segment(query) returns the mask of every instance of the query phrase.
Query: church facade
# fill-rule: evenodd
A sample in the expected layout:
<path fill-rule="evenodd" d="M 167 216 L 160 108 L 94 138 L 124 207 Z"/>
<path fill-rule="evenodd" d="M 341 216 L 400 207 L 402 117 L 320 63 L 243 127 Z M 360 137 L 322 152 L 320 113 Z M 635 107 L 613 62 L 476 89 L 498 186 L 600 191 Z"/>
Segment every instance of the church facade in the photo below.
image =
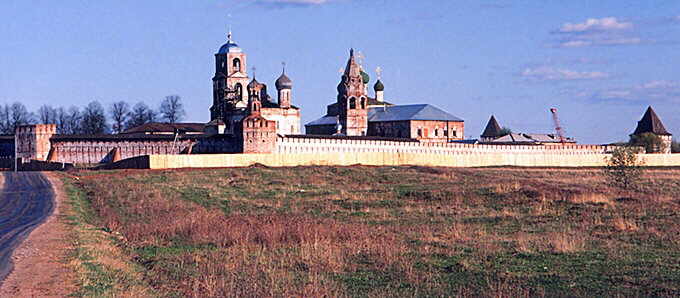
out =
<path fill-rule="evenodd" d="M 370 78 L 358 62 L 353 50 L 350 50 L 350 56 L 339 84 L 338 83 L 336 102 L 327 107 L 326 115 L 305 125 L 306 135 L 329 135 L 379 137 L 413 139 L 423 142 L 446 142 L 464 139 L 464 124 L 463 120 L 429 104 L 394 105 L 384 100 L 384 85 L 379 78 L 373 87 L 375 97 L 369 97 L 367 89 Z"/>
<path fill-rule="evenodd" d="M 227 41 L 215 55 L 215 74 L 212 80 L 213 96 L 213 103 L 210 109 L 210 124 L 222 127 L 221 134 L 235 135 L 240 133 L 240 124 L 248 113 L 248 103 L 250 99 L 247 88 L 251 81 L 247 69 L 248 64 L 247 55 L 233 40 L 231 32 L 229 32 Z M 276 80 L 275 85 L 277 93 L 277 101 L 268 94 L 266 84 L 259 83 L 258 99 L 262 106 L 259 112 L 262 116 L 269 120 L 275 121 L 276 132 L 281 135 L 300 134 L 300 109 L 292 105 L 292 81 L 285 73 L 285 68 L 280 77 Z M 256 82 L 253 74 L 252 80 Z"/>

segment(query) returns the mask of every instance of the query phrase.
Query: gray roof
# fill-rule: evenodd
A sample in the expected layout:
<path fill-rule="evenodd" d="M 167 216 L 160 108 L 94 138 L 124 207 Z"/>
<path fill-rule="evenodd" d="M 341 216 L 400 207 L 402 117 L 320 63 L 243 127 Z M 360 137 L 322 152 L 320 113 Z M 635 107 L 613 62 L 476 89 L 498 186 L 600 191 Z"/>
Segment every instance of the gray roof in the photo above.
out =
<path fill-rule="evenodd" d="M 414 120 L 451 121 L 462 122 L 463 120 L 444 111 L 434 106 L 427 104 L 414 104 L 412 105 L 397 105 L 391 106 L 370 108 L 368 112 L 368 122 L 375 122 L 398 121 Z"/>
<path fill-rule="evenodd" d="M 521 134 L 512 133 L 493 140 L 488 143 L 537 143 L 535 140 L 528 138 Z"/>
<path fill-rule="evenodd" d="M 333 125 L 337 124 L 338 120 L 338 116 L 329 116 L 327 115 L 323 117 L 305 124 L 306 126 L 310 126 L 329 125 Z"/>
<path fill-rule="evenodd" d="M 434 121 L 449 121 L 462 122 L 463 120 L 448 113 L 438 108 L 428 104 L 416 104 L 412 105 L 397 105 L 381 107 L 369 107 L 368 114 L 368 122 L 401 121 L 417 120 Z M 323 117 L 306 124 L 307 126 L 328 125 L 335 125 L 338 121 L 338 116 L 331 116 L 327 115 Z"/>
<path fill-rule="evenodd" d="M 525 136 L 536 141 L 543 143 L 560 143 L 561 141 L 557 135 L 553 134 L 542 134 L 529 133 L 525 134 L 522 134 Z M 570 137 L 565 137 L 565 141 L 569 143 L 575 143 L 575 141 Z"/>

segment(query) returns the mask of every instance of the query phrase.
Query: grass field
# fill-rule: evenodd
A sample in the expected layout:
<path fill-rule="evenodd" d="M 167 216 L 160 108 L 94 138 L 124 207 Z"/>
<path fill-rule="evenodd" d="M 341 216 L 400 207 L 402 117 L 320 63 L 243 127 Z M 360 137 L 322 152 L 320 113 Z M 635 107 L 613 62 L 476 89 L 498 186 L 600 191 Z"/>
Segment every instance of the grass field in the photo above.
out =
<path fill-rule="evenodd" d="M 121 258 L 139 268 L 135 285 L 142 283 L 155 295 L 166 296 L 489 296 L 595 296 L 680 295 L 680 170 L 647 170 L 640 190 L 627 193 L 608 186 L 599 170 L 541 169 L 458 169 L 412 167 L 355 167 L 252 168 L 173 171 L 120 171 L 76 173 L 80 179 L 65 178 L 89 204 L 87 222 L 110 234 L 123 253 Z"/>

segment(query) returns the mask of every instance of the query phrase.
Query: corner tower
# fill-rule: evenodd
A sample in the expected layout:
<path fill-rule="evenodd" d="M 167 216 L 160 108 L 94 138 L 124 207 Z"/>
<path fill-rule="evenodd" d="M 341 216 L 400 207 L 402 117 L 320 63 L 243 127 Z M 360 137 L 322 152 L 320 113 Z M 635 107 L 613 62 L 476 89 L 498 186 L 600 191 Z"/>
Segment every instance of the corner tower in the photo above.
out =
<path fill-rule="evenodd" d="M 224 118 L 224 114 L 231 109 L 247 107 L 248 97 L 246 90 L 249 79 L 247 72 L 247 56 L 237 44 L 233 41 L 231 31 L 229 31 L 227 43 L 224 44 L 215 55 L 216 69 L 215 75 L 212 80 L 213 82 L 213 105 L 211 108 L 211 120 L 220 119 Z"/>
<path fill-rule="evenodd" d="M 359 136 L 366 135 L 368 128 L 368 105 L 366 92 L 366 88 L 360 65 L 356 61 L 353 48 L 351 49 L 349 59 L 340 83 L 339 82 L 337 100 L 339 111 L 339 119 L 342 126 L 342 133 L 348 136 Z"/>

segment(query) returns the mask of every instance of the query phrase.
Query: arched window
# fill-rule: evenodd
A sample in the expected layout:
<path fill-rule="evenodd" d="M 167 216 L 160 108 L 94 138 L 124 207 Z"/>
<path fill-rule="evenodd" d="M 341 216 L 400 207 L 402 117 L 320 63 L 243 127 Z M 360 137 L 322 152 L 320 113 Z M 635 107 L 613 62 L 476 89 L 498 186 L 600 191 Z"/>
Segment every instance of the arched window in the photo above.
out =
<path fill-rule="evenodd" d="M 361 108 L 362 109 L 366 109 L 366 99 L 367 98 L 363 97 L 362 96 L 360 104 Z"/>
<path fill-rule="evenodd" d="M 351 97 L 349 101 L 349 109 L 356 109 L 356 98 L 352 97 Z"/>
<path fill-rule="evenodd" d="M 437 137 L 438 137 L 438 128 L 435 128 L 434 132 L 434 136 Z"/>
<path fill-rule="evenodd" d="M 417 135 L 418 137 L 422 137 L 422 130 L 423 129 L 419 128 L 417 130 Z"/>
<path fill-rule="evenodd" d="M 234 72 L 235 71 L 240 72 L 241 70 L 241 62 L 239 58 L 234 58 L 232 64 Z"/>
<path fill-rule="evenodd" d="M 242 92 L 243 88 L 241 84 L 239 83 L 238 82 L 235 86 L 235 89 L 237 98 L 241 98 L 242 96 Z"/>

